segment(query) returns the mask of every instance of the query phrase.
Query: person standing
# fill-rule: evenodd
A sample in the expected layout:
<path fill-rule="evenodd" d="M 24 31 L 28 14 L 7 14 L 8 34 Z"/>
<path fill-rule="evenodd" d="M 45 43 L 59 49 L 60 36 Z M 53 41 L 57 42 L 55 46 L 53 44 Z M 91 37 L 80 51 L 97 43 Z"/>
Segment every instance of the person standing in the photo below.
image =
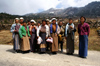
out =
<path fill-rule="evenodd" d="M 60 30 L 60 34 L 58 36 L 58 47 L 59 49 L 59 44 L 62 44 L 60 46 L 61 50 L 61 54 L 63 52 L 63 48 L 64 38 L 64 31 L 63 22 L 61 20 L 59 23 Z"/>
<path fill-rule="evenodd" d="M 29 40 L 31 35 L 30 35 L 29 31 L 29 27 L 27 25 L 26 21 L 23 21 L 23 25 L 19 30 L 19 35 L 21 39 L 21 43 L 22 41 L 21 46 L 21 51 L 25 52 L 23 51 L 29 51 L 30 49 L 30 44 Z"/>
<path fill-rule="evenodd" d="M 50 26 L 50 34 L 52 35 L 50 35 L 53 39 L 53 43 L 51 45 L 51 50 L 52 54 L 57 54 L 58 48 L 58 35 L 60 32 L 60 30 L 58 24 L 56 24 L 57 20 L 56 18 L 52 18 L 51 22 L 52 20 L 52 24 Z"/>
<path fill-rule="evenodd" d="M 87 57 L 88 45 L 88 38 L 90 31 L 90 27 L 86 22 L 86 18 L 82 16 L 80 18 L 80 24 L 78 26 L 79 40 L 79 56 L 83 58 L 86 58 Z"/>
<path fill-rule="evenodd" d="M 46 24 L 46 20 L 42 20 L 42 24 L 39 28 L 38 30 L 37 28 L 37 36 L 38 38 L 41 37 L 43 41 L 41 42 L 40 47 L 40 53 L 45 53 L 46 51 L 46 40 L 49 34 L 49 28 Z"/>
<path fill-rule="evenodd" d="M 74 35 L 76 31 L 75 24 L 74 26 L 73 21 L 70 17 L 69 22 L 66 26 L 65 31 L 65 36 L 67 43 L 66 41 L 67 45 L 67 54 L 69 55 L 73 55 L 74 51 Z"/>
<path fill-rule="evenodd" d="M 46 23 L 48 26 L 49 28 L 50 26 L 50 20 L 48 19 L 46 19 Z"/>
<path fill-rule="evenodd" d="M 36 28 L 37 26 L 37 30 L 40 26 L 42 24 L 39 22 L 38 21 Z"/>
<path fill-rule="evenodd" d="M 37 29 L 35 25 L 34 26 L 35 20 L 31 20 L 30 33 L 31 31 L 31 39 L 30 44 L 31 48 L 31 52 L 35 52 L 36 50 L 36 37 L 37 39 L 36 33 Z"/>
<path fill-rule="evenodd" d="M 46 50 L 49 51 L 50 51 L 50 42 L 46 42 Z M 46 23 L 49 28 L 50 29 L 50 20 L 48 19 L 46 19 Z M 50 32 L 49 33 L 50 35 Z M 48 38 L 49 38 L 49 37 L 48 36 Z M 50 31 L 50 30 L 49 30 L 49 31 Z"/>
<path fill-rule="evenodd" d="M 14 45 L 13 43 L 13 48 L 16 52 L 20 52 L 20 48 L 19 37 L 20 39 L 19 34 L 19 30 L 20 26 L 19 22 L 19 18 L 15 18 L 15 24 L 12 24 L 11 29 L 12 34 L 13 32 L 13 41 Z"/>
<path fill-rule="evenodd" d="M 29 29 L 30 29 L 31 24 L 30 20 L 27 20 Z"/>

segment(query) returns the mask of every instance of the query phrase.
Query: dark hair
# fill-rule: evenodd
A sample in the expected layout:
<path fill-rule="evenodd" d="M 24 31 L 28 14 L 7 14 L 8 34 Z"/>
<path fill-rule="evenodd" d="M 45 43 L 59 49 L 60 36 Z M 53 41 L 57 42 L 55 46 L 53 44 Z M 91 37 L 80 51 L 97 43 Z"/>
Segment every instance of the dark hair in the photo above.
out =
<path fill-rule="evenodd" d="M 30 22 L 30 20 L 27 20 L 27 22 Z"/>
<path fill-rule="evenodd" d="M 41 22 L 39 21 L 37 22 L 41 24 Z"/>
<path fill-rule="evenodd" d="M 45 21 L 46 22 L 45 18 L 44 20 L 41 21 L 44 22 Z"/>
<path fill-rule="evenodd" d="M 64 23 L 63 22 L 61 19 L 61 21 L 60 20 L 58 24 L 60 24 L 60 22 Z"/>
<path fill-rule="evenodd" d="M 83 18 L 85 19 L 84 23 L 86 20 L 87 19 L 83 16 L 81 16 L 80 19 Z"/>
<path fill-rule="evenodd" d="M 74 19 L 70 18 L 69 17 L 69 21 Z"/>
<path fill-rule="evenodd" d="M 24 20 L 23 23 L 27 23 L 28 22 Z"/>

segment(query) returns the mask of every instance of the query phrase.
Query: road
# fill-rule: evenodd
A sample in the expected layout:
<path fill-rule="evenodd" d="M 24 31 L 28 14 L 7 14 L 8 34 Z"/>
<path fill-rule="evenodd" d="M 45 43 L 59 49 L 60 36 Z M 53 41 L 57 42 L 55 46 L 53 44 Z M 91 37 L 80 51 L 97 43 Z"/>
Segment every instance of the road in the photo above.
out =
<path fill-rule="evenodd" d="M 78 57 L 78 50 L 75 50 L 75 51 L 74 55 L 72 55 L 70 56 L 65 54 L 65 50 L 64 53 L 59 53 L 56 55 L 45 54 L 31 53 L 21 54 L 23 53 L 16 53 L 12 50 L 13 46 L 11 45 L 0 45 L 0 66 L 100 66 L 100 52 L 98 51 L 88 51 L 88 55 L 87 59 L 85 59 Z"/>

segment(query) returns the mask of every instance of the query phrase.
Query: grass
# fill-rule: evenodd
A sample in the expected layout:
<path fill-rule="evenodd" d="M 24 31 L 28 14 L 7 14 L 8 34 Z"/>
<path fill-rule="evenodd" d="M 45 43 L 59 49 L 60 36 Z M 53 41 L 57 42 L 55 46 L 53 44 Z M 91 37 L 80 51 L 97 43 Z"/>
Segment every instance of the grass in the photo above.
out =
<path fill-rule="evenodd" d="M 91 29 L 90 30 L 90 34 L 88 38 L 88 48 L 89 50 L 93 50 L 100 51 L 100 36 L 98 36 L 97 29 L 93 28 Z M 79 41 L 78 32 L 76 32 L 75 35 L 75 49 L 79 49 Z M 66 47 L 66 42 L 65 40 L 64 47 L 65 49 Z"/>
<path fill-rule="evenodd" d="M 8 30 L 3 30 L 1 31 L 0 32 L 0 44 L 6 44 L 11 45 L 13 42 L 12 37 L 12 33 Z"/>
<path fill-rule="evenodd" d="M 88 49 L 91 50 L 95 50 L 100 51 L 100 36 L 98 36 L 97 31 L 97 29 L 92 28 L 90 31 L 89 39 L 88 44 Z M 9 30 L 3 30 L 1 31 L 0 32 L 0 44 L 4 44 L 11 45 L 13 44 L 12 36 L 12 32 L 11 34 Z M 76 31 L 75 36 L 75 49 L 78 49 L 79 47 L 79 42 L 78 33 Z M 64 48 L 66 48 L 66 40 L 64 43 Z"/>

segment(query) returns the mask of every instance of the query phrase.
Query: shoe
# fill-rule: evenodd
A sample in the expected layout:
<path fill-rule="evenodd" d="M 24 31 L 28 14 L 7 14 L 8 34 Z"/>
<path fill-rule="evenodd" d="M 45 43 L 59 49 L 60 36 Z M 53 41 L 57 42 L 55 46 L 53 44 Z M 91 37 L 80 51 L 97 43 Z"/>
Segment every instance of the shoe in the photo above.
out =
<path fill-rule="evenodd" d="M 80 57 L 83 58 L 87 58 L 85 57 Z"/>
<path fill-rule="evenodd" d="M 61 53 L 63 53 L 63 50 L 61 50 Z"/>
<path fill-rule="evenodd" d="M 70 53 L 65 53 L 68 55 L 70 55 Z"/>

